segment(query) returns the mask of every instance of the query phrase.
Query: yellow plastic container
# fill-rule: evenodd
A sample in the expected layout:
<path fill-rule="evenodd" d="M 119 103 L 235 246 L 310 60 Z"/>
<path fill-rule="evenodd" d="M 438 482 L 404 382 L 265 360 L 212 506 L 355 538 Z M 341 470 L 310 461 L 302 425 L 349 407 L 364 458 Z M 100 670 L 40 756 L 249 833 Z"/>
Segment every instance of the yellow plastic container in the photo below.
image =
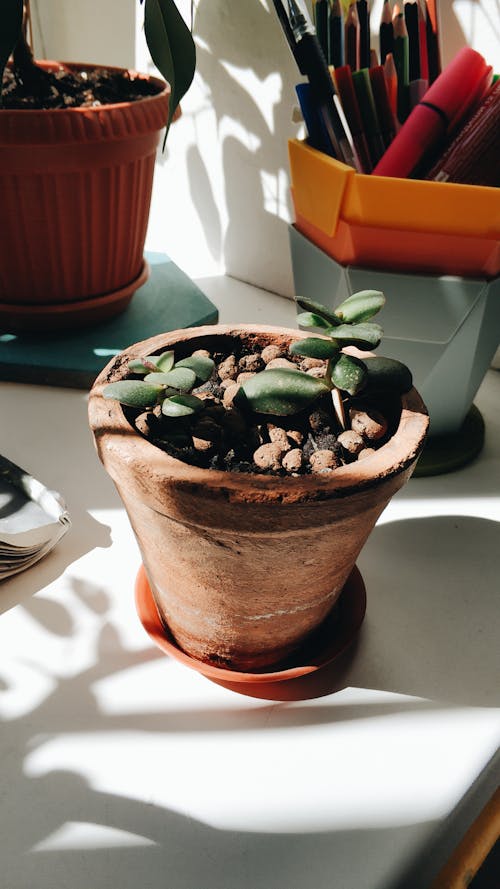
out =
<path fill-rule="evenodd" d="M 340 219 L 348 224 L 393 230 L 396 236 L 401 231 L 451 234 L 500 240 L 500 189 L 487 187 L 375 176 L 356 173 L 354 169 L 336 160 L 298 140 L 290 140 L 288 144 L 291 179 L 295 206 L 298 214 L 330 237 L 335 236 Z"/>

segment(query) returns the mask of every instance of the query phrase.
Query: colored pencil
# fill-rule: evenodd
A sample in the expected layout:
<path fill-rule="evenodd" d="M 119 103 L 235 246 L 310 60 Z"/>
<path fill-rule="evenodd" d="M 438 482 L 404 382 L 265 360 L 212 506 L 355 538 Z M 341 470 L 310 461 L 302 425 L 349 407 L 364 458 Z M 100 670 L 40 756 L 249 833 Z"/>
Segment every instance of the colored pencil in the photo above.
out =
<path fill-rule="evenodd" d="M 425 0 L 417 0 L 418 14 L 419 51 L 420 57 L 420 77 L 425 80 L 429 80 L 428 54 L 427 45 L 427 29 Z"/>
<path fill-rule="evenodd" d="M 359 26 L 359 68 L 369 68 L 370 62 L 370 14 L 368 0 L 356 0 L 356 5 L 358 14 Z"/>
<path fill-rule="evenodd" d="M 379 65 L 379 61 L 376 49 L 372 48 L 370 50 L 370 63 L 369 67 L 371 68 L 376 67 Z"/>
<path fill-rule="evenodd" d="M 394 51 L 393 55 L 397 73 L 398 81 L 398 119 L 402 124 L 408 115 L 408 97 L 409 75 L 409 41 L 404 14 L 396 3 L 393 13 L 394 37 Z"/>
<path fill-rule="evenodd" d="M 420 78 L 420 55 L 419 36 L 418 13 L 418 8 L 416 0 L 404 0 L 404 17 L 408 38 L 409 74 L 409 82 Z"/>
<path fill-rule="evenodd" d="M 390 4 L 390 0 L 384 0 L 381 16 L 379 31 L 380 63 L 384 64 L 386 57 L 388 53 L 393 53 L 394 39 L 394 33 L 392 17 L 392 12 Z"/>
<path fill-rule="evenodd" d="M 341 0 L 332 0 L 329 11 L 329 63 L 336 68 L 344 65 L 344 18 Z"/>
<path fill-rule="evenodd" d="M 385 149 L 388 147 L 395 135 L 396 129 L 395 118 L 390 104 L 386 78 L 383 65 L 370 68 L 369 74 L 371 86 L 381 133 Z"/>
<path fill-rule="evenodd" d="M 359 51 L 360 47 L 360 35 L 359 20 L 357 10 L 356 3 L 352 2 L 349 7 L 345 21 L 345 60 L 351 69 L 351 71 L 355 71 L 359 69 L 359 65 L 360 55 Z"/>
<path fill-rule="evenodd" d="M 363 123 L 363 125 L 369 149 L 372 166 L 376 165 L 384 153 L 385 147 L 382 137 L 377 111 L 373 95 L 368 68 L 364 68 L 352 74 L 353 82 Z"/>
<path fill-rule="evenodd" d="M 397 109 L 397 73 L 392 52 L 388 53 L 383 66 L 384 70 L 390 106 L 395 120 L 396 128 L 398 128 Z"/>
<path fill-rule="evenodd" d="M 352 136 L 354 144 L 360 164 L 363 173 L 370 173 L 372 169 L 370 155 L 355 91 L 353 81 L 353 76 L 349 65 L 347 64 L 336 69 L 334 73 L 337 90 Z"/>

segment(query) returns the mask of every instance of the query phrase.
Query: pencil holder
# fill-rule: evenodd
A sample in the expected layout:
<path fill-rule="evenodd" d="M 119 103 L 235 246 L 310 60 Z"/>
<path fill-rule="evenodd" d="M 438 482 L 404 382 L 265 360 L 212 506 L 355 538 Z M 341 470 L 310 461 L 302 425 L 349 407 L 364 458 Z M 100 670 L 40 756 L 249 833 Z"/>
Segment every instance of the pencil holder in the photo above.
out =
<path fill-rule="evenodd" d="M 380 316 L 384 331 L 383 354 L 405 362 L 412 370 L 415 384 L 428 408 L 430 416 L 430 441 L 427 450 L 427 474 L 448 471 L 466 463 L 481 450 L 484 434 L 482 419 L 472 402 L 500 342 L 500 277 L 493 280 L 445 275 L 423 275 L 344 265 L 336 261 L 298 231 L 295 226 L 289 226 L 289 233 L 295 293 L 315 299 L 331 309 L 352 293 L 364 289 L 375 289 L 385 292 L 387 302 Z M 419 465 L 422 475 L 426 460 L 426 450 Z"/>
<path fill-rule="evenodd" d="M 297 229 L 339 263 L 406 272 L 436 275 L 454 275 L 479 278 L 496 278 L 500 273 L 500 192 L 497 188 L 364 175 L 297 140 L 289 140 L 289 157 L 292 195 Z"/>

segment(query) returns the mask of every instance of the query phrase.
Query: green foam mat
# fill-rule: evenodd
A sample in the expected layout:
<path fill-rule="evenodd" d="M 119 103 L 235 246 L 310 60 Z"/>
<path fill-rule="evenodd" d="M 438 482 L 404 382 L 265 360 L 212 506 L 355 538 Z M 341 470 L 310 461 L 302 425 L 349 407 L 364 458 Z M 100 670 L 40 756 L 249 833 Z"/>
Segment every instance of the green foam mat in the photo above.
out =
<path fill-rule="evenodd" d="M 0 332 L 0 379 L 14 382 L 33 383 L 89 389 L 100 372 L 114 355 L 132 344 L 167 331 L 218 322 L 218 310 L 198 287 L 166 254 L 146 252 L 145 257 L 151 268 L 150 278 L 134 295 L 128 307 L 118 316 L 101 324 L 83 328 L 75 333 L 12 334 Z"/>

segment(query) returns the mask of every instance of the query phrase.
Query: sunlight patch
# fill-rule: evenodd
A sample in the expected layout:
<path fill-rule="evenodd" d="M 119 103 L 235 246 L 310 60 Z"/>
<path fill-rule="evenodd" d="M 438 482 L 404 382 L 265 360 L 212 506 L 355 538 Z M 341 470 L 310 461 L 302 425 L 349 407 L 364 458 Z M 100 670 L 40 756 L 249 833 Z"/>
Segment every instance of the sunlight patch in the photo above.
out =
<path fill-rule="evenodd" d="M 70 822 L 63 825 L 47 837 L 32 847 L 31 852 L 36 853 L 38 852 L 91 849 L 95 850 L 122 847 L 126 848 L 156 845 L 153 841 L 145 837 L 115 828 L 84 822 Z"/>

